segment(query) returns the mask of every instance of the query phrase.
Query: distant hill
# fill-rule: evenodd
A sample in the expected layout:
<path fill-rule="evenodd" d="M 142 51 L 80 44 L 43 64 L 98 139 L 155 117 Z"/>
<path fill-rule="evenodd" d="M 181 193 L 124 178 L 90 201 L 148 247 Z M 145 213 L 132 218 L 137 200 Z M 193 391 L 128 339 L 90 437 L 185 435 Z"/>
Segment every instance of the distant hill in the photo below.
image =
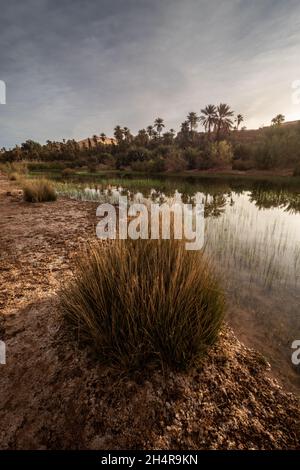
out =
<path fill-rule="evenodd" d="M 291 121 L 285 122 L 281 125 L 286 127 L 288 126 L 293 127 L 291 126 L 296 126 L 300 124 L 300 120 L 294 120 L 296 121 Z"/>
<path fill-rule="evenodd" d="M 272 127 L 273 126 L 265 126 L 258 129 L 248 129 L 236 131 L 231 132 L 231 140 L 236 143 L 247 143 L 252 144 L 250 143 L 255 143 L 260 140 L 263 136 L 266 130 Z M 300 120 L 295 120 L 297 121 L 291 121 L 285 122 L 280 125 L 280 127 L 287 128 L 292 128 L 300 125 Z"/>
<path fill-rule="evenodd" d="M 94 137 L 89 137 L 78 142 L 78 143 L 80 146 L 81 147 L 85 147 L 83 146 L 90 147 L 88 146 L 94 147 L 99 144 L 110 145 L 114 145 L 117 143 L 116 139 L 108 137 L 103 138 L 99 136 L 92 136 Z M 96 142 L 97 139 L 97 144 Z"/>

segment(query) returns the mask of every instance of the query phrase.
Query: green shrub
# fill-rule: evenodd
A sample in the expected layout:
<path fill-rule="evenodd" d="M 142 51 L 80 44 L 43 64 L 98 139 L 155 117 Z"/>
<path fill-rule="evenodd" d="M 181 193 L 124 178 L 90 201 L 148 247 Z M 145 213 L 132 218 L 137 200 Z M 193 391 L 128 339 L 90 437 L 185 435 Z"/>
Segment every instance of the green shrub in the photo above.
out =
<path fill-rule="evenodd" d="M 132 162 L 130 166 L 133 171 L 135 171 L 147 173 L 156 173 L 165 171 L 165 160 L 156 157 L 155 159 L 152 159 L 148 161 L 140 161 Z"/>
<path fill-rule="evenodd" d="M 67 178 L 71 177 L 75 174 L 75 170 L 71 168 L 67 167 L 62 170 L 62 174 L 61 172 L 63 178 Z"/>
<path fill-rule="evenodd" d="M 23 184 L 23 196 L 25 201 L 34 203 L 39 202 L 43 202 L 52 201 L 56 200 L 57 196 L 52 184 L 48 180 L 44 179 L 37 179 L 39 180 L 25 181 Z"/>
<path fill-rule="evenodd" d="M 184 150 L 183 154 L 189 170 L 196 169 L 198 166 L 201 161 L 202 163 L 202 153 L 199 149 L 191 147 L 189 147 Z"/>
<path fill-rule="evenodd" d="M 28 165 L 28 170 L 31 171 L 50 171 L 48 172 L 63 170 L 68 164 L 69 168 L 72 164 L 72 162 L 42 162 L 36 161 L 38 162 L 29 162 Z"/>
<path fill-rule="evenodd" d="M 209 143 L 209 147 L 208 151 L 210 158 L 210 159 L 215 165 L 219 165 L 220 163 L 225 164 L 232 162 L 233 156 L 233 151 L 231 143 L 230 143 L 225 140 L 221 140 L 223 141 Z"/>
<path fill-rule="evenodd" d="M 234 160 L 251 161 L 253 158 L 253 150 L 250 144 L 244 144 L 240 143 L 240 144 L 235 145 L 233 149 L 233 158 Z"/>
<path fill-rule="evenodd" d="M 97 171 L 97 165 L 92 163 L 88 165 L 88 172 L 91 173 L 96 173 Z"/>
<path fill-rule="evenodd" d="M 117 240 L 105 245 L 99 242 L 88 246 L 87 250 L 79 257 L 74 277 L 69 286 L 63 288 L 61 304 L 63 312 L 68 324 L 72 326 L 76 338 L 93 346 L 100 360 L 127 371 L 141 369 L 148 364 L 160 363 L 175 368 L 186 368 L 192 365 L 216 339 L 222 322 L 224 311 L 224 296 L 214 275 L 210 264 L 201 251 L 186 251 L 184 243 L 178 240 Z"/>
<path fill-rule="evenodd" d="M 172 153 L 168 154 L 165 161 L 166 168 L 168 171 L 175 172 L 180 172 L 184 171 L 188 168 L 188 164 L 186 160 L 185 160 L 181 151 L 179 150 L 174 149 Z"/>
<path fill-rule="evenodd" d="M 234 170 L 243 171 L 247 171 L 253 169 L 254 167 L 255 166 L 253 161 L 239 160 L 234 160 L 232 164 L 232 169 Z"/>

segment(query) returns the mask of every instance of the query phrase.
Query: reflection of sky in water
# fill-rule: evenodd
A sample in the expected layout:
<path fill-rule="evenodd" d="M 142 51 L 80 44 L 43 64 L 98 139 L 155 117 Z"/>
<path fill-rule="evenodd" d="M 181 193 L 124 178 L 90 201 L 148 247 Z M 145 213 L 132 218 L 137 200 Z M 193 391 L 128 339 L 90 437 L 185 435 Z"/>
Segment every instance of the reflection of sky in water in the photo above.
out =
<path fill-rule="evenodd" d="M 290 241 L 296 242 L 300 242 L 300 213 L 294 214 L 287 212 L 282 207 L 268 208 L 258 208 L 254 203 L 250 201 L 250 197 L 249 193 L 245 193 L 237 195 L 233 193 L 232 197 L 234 204 L 233 206 L 226 204 L 226 214 L 230 215 L 233 224 L 240 225 L 241 227 L 241 219 L 247 223 L 249 228 L 253 227 L 255 224 L 255 231 L 253 230 L 245 234 L 243 230 L 240 231 L 240 237 L 246 236 L 251 238 L 251 233 L 263 233 L 266 229 L 271 230 L 275 239 L 287 235 Z"/>
<path fill-rule="evenodd" d="M 240 227 L 239 236 L 242 238 L 247 237 L 248 240 L 267 230 L 272 232 L 274 239 L 278 239 L 285 236 L 289 238 L 288 242 L 300 243 L 300 213 L 291 213 L 286 211 L 284 207 L 259 208 L 254 202 L 251 202 L 251 194 L 247 192 L 239 194 L 233 192 L 229 195 L 214 195 L 197 192 L 193 195 L 188 196 L 184 196 L 176 190 L 172 196 L 167 196 L 162 192 L 152 189 L 150 190 L 149 195 L 145 197 L 142 192 L 133 192 L 125 189 L 120 186 L 103 189 L 85 188 L 84 192 L 88 199 L 93 199 L 114 204 L 117 204 L 121 195 L 128 197 L 128 202 L 149 204 L 151 203 L 166 203 L 170 204 L 177 203 L 204 203 L 208 206 L 215 206 L 218 215 L 225 217 L 230 216 L 232 226 Z"/>
<path fill-rule="evenodd" d="M 249 269 L 254 270 L 255 260 L 259 260 L 261 275 L 265 276 L 266 267 L 269 262 L 268 273 L 277 270 L 277 277 L 280 278 L 280 266 L 285 268 L 285 275 L 287 279 L 289 270 L 291 278 L 299 277 L 297 273 L 300 262 L 300 213 L 287 211 L 288 201 L 284 206 L 281 202 L 287 200 L 280 198 L 280 207 L 272 207 L 272 200 L 269 208 L 264 208 L 255 201 L 251 192 L 247 191 L 239 193 L 233 192 L 213 194 L 198 192 L 189 195 L 183 194 L 176 190 L 167 195 L 158 190 L 150 189 L 145 197 L 142 192 L 131 191 L 120 186 L 109 186 L 103 189 L 85 188 L 84 194 L 87 199 L 92 199 L 102 202 L 118 204 L 120 196 L 127 196 L 128 204 L 137 203 L 142 203 L 148 206 L 152 203 L 160 204 L 165 203 L 171 205 L 175 203 L 205 203 L 206 227 L 206 235 L 207 245 L 212 252 L 220 253 L 226 262 L 231 256 L 232 252 L 238 251 L 241 256 L 251 258 L 253 264 L 249 263 Z M 268 193 L 259 192 L 259 197 L 266 197 Z"/>
<path fill-rule="evenodd" d="M 149 207 L 151 203 L 159 204 L 166 203 L 170 205 L 177 203 L 204 203 L 206 218 L 206 236 L 207 248 L 211 253 L 219 255 L 219 260 L 229 270 L 246 269 L 257 277 L 257 280 L 272 279 L 272 284 L 277 279 L 287 283 L 291 282 L 295 283 L 295 279 L 299 278 L 298 274 L 300 262 L 300 213 L 294 213 L 288 212 L 283 204 L 279 207 L 261 208 L 253 199 L 250 192 L 245 191 L 241 193 L 236 192 L 213 194 L 198 192 L 189 195 L 183 194 L 176 190 L 172 193 L 167 195 L 160 191 L 152 189 L 144 196 L 142 192 L 137 192 L 119 187 L 110 187 L 103 189 L 85 188 L 85 194 L 88 199 L 94 199 L 100 202 L 109 202 L 113 204 L 118 204 L 120 196 L 127 196 L 128 204 L 143 203 Z M 232 264 L 232 257 L 236 260 L 236 264 Z"/>

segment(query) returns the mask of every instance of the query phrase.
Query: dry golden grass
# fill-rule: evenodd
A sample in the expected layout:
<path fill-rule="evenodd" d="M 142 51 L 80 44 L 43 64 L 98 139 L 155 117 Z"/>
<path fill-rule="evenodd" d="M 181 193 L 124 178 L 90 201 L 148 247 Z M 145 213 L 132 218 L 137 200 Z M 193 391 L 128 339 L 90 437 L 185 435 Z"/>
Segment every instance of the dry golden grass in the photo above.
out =
<path fill-rule="evenodd" d="M 159 363 L 174 368 L 187 368 L 195 362 L 216 339 L 223 319 L 224 311 L 224 296 L 214 275 L 210 264 L 201 252 L 186 252 L 183 242 L 175 240 L 118 240 L 105 245 L 99 242 L 89 245 L 85 252 L 79 257 L 74 278 L 69 286 L 62 289 L 62 309 L 66 318 L 71 325 L 80 341 L 86 341 L 96 349 L 99 359 L 123 370 L 141 370 L 145 365 Z"/>
<path fill-rule="evenodd" d="M 24 199 L 25 201 L 35 203 L 40 202 L 55 201 L 57 197 L 55 190 L 52 184 L 48 180 L 44 179 L 40 179 L 36 180 L 31 180 L 33 181 L 25 180 L 22 184 Z"/>
<path fill-rule="evenodd" d="M 0 163 L 0 171 L 1 171 L 8 176 L 11 181 L 16 181 L 20 178 L 24 176 L 28 173 L 27 163 L 25 162 L 19 161 L 21 162 L 11 162 L 13 163 L 8 162 L 4 163 Z"/>

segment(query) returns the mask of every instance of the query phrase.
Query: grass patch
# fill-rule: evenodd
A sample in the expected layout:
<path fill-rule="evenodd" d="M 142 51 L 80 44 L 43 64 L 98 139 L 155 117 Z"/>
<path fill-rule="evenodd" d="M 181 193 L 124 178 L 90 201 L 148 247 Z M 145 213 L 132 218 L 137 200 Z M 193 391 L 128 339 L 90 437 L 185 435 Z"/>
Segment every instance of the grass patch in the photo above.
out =
<path fill-rule="evenodd" d="M 51 182 L 45 179 L 40 179 L 36 180 L 30 180 L 32 181 L 26 180 L 22 185 L 24 200 L 28 202 L 35 203 L 39 202 L 56 201 L 57 197 L 55 190 Z"/>
<path fill-rule="evenodd" d="M 14 180 L 13 181 L 18 179 L 18 176 L 26 175 L 28 172 L 27 162 L 11 162 L 13 163 L 6 162 L 8 163 L 4 163 L 0 164 L 0 171 L 1 171 L 8 176 L 10 180 Z"/>
<path fill-rule="evenodd" d="M 100 360 L 118 368 L 128 371 L 142 370 L 146 365 L 159 364 L 177 369 L 185 369 L 195 363 L 216 340 L 224 315 L 224 296 L 214 275 L 210 263 L 200 251 L 186 251 L 183 242 L 176 240 L 117 240 L 105 245 L 98 242 L 90 245 L 78 260 L 74 278 L 68 286 L 62 290 L 61 306 L 65 317 L 80 340 L 93 346 Z"/>

